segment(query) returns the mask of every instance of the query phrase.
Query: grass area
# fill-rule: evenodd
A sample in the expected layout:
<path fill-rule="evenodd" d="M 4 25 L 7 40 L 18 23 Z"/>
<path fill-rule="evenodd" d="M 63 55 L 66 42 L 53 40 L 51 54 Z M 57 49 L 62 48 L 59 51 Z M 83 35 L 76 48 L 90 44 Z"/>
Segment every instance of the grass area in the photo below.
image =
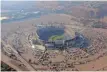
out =
<path fill-rule="evenodd" d="M 49 39 L 49 41 L 53 41 L 63 39 L 64 37 L 64 35 L 53 35 L 55 36 L 51 36 Z"/>
<path fill-rule="evenodd" d="M 2 62 L 1 63 L 1 71 L 16 71 L 16 70 L 10 67 L 6 64 Z"/>

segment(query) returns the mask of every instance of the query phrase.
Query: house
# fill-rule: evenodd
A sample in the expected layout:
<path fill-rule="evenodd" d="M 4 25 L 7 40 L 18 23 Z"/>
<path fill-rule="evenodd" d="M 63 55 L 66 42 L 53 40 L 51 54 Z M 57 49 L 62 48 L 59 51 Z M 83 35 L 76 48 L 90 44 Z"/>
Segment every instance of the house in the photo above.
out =
<path fill-rule="evenodd" d="M 41 45 L 42 43 L 42 42 L 38 40 L 32 39 L 32 44 L 37 45 Z"/>
<path fill-rule="evenodd" d="M 41 51 L 45 51 L 45 47 L 41 45 L 32 45 L 32 49 L 41 50 Z"/>
<path fill-rule="evenodd" d="M 55 48 L 61 48 L 65 47 L 65 40 L 56 40 L 54 43 Z"/>
<path fill-rule="evenodd" d="M 51 48 L 49 49 L 54 48 L 54 44 L 52 43 L 49 43 L 45 44 L 46 49 L 47 48 Z"/>

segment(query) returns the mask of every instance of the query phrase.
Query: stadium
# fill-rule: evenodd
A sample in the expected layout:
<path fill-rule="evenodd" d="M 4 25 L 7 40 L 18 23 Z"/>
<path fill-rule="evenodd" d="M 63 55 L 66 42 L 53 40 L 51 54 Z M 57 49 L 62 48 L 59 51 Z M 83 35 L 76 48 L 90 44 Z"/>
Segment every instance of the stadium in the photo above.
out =
<path fill-rule="evenodd" d="M 72 36 L 69 35 L 66 30 L 68 29 L 64 26 L 62 25 L 42 25 L 38 24 L 40 25 L 36 25 L 36 29 L 38 29 L 36 31 L 38 38 L 32 40 L 32 44 L 36 45 L 36 49 L 37 47 L 37 45 L 41 45 L 44 46 L 45 49 L 42 50 L 49 49 L 56 50 L 56 49 L 60 50 L 64 50 L 65 49 L 74 47 L 77 48 L 86 48 L 89 44 L 89 42 L 87 38 L 86 38 L 81 34 L 77 32 L 74 32 L 74 36 L 72 33 Z"/>

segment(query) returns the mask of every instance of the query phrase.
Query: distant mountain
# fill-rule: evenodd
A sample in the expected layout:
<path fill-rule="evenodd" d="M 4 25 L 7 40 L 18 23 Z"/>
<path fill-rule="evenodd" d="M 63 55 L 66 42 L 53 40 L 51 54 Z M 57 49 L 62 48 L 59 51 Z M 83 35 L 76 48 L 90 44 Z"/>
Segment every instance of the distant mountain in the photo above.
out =
<path fill-rule="evenodd" d="M 23 10 L 21 9 L 26 10 L 37 10 L 35 9 L 44 10 L 45 9 L 50 10 L 63 9 L 67 9 L 72 6 L 79 5 L 83 2 L 79 2 L 65 1 L 1 1 L 1 9 L 4 10 Z"/>
<path fill-rule="evenodd" d="M 107 2 L 84 2 L 84 3 L 78 6 L 73 6 L 71 10 L 72 10 L 72 15 L 76 16 L 77 17 L 91 18 L 104 18 L 102 17 L 107 16 Z"/>
<path fill-rule="evenodd" d="M 33 10 L 34 9 L 35 11 L 36 7 L 36 2 L 32 1 L 1 1 L 1 10 L 23 10 L 21 9 L 26 10 Z"/>
<path fill-rule="evenodd" d="M 89 18 L 93 17 L 98 18 L 105 17 L 103 16 L 107 15 L 107 2 L 101 1 L 103 2 L 99 2 L 95 1 L 94 2 L 90 1 L 80 1 L 82 2 L 78 1 L 2 1 L 1 4 L 1 10 L 22 10 L 33 11 L 38 10 L 47 11 L 51 11 L 62 10 L 67 12 L 70 13 L 72 12 L 72 16 L 73 15 L 77 17 L 82 17 Z"/>

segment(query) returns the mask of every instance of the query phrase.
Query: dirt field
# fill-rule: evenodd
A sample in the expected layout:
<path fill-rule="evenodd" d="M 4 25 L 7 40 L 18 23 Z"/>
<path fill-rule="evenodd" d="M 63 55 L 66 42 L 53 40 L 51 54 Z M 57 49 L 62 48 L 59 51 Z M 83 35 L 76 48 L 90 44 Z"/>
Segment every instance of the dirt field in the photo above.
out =
<path fill-rule="evenodd" d="M 107 70 L 107 62 L 106 64 L 107 58 L 107 29 L 97 28 L 86 27 L 80 22 L 78 22 L 74 20 L 72 20 L 73 16 L 62 14 L 49 14 L 51 15 L 42 16 L 39 18 L 31 19 L 22 21 L 7 23 L 1 24 L 1 35 L 4 47 L 3 45 L 2 49 L 7 48 L 6 45 L 8 44 L 17 51 L 18 51 L 18 55 L 15 54 L 16 58 L 16 60 L 15 60 L 4 54 L 6 53 L 2 51 L 3 55 L 2 56 L 2 61 L 3 61 L 13 67 L 17 70 L 41 70 L 41 68 L 44 70 L 56 70 L 54 71 L 66 70 L 71 71 L 69 70 L 75 71 L 79 70 L 80 71 L 90 71 L 95 70 L 93 71 L 100 70 Z M 62 24 L 66 26 L 67 27 L 67 31 L 71 37 L 74 33 L 73 32 L 77 31 L 81 33 L 89 39 L 90 41 L 91 42 L 89 47 L 85 49 L 75 48 L 69 48 L 68 50 L 62 51 L 53 51 L 47 50 L 43 52 L 32 49 L 31 46 L 29 39 L 29 37 L 31 38 L 35 36 L 36 34 L 36 29 L 35 24 L 42 24 L 40 23 L 47 24 Z M 23 69 L 20 68 L 19 65 L 22 64 Z M 14 50 L 12 53 L 14 54 Z M 18 58 L 19 60 L 18 62 L 17 60 Z M 23 66 L 24 64 L 24 68 Z M 12 61 L 14 62 L 11 62 Z"/>

